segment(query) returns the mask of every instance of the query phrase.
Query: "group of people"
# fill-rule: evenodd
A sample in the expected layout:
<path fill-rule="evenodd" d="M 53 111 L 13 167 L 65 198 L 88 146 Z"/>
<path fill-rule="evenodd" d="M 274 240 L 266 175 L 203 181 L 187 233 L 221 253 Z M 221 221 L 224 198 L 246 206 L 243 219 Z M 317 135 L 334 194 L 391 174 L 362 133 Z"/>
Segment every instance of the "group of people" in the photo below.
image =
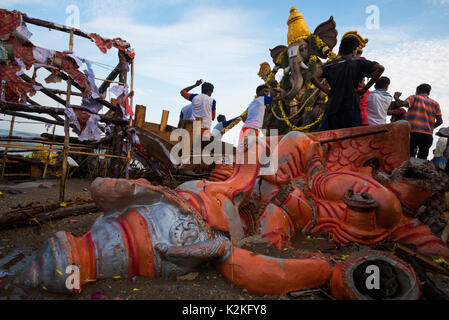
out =
<path fill-rule="evenodd" d="M 321 127 L 321 131 L 332 130 L 370 125 L 387 124 L 387 116 L 391 116 L 391 121 L 407 120 L 411 125 L 410 146 L 410 156 L 422 159 L 427 159 L 433 142 L 433 131 L 443 123 L 441 111 L 439 103 L 429 97 L 432 89 L 429 84 L 419 85 L 416 90 L 416 94 L 411 96 L 404 101 L 400 99 L 402 93 L 396 92 L 392 97 L 388 92 L 391 81 L 386 77 L 381 77 L 386 69 L 378 63 L 361 57 L 360 42 L 357 37 L 347 37 L 341 40 L 338 58 L 325 64 L 318 68 L 311 81 L 320 90 L 326 93 L 329 97 L 327 102 Z M 210 128 L 216 112 L 216 102 L 211 97 L 214 88 L 212 84 L 206 83 L 199 79 L 196 84 L 181 91 L 181 95 L 193 103 L 182 109 L 180 120 L 185 119 L 193 120 L 202 118 L 202 134 L 210 137 Z M 257 134 L 262 127 L 266 108 L 272 105 L 274 101 L 281 99 L 284 94 L 283 89 L 274 89 L 281 94 L 276 97 L 270 97 L 270 87 L 263 85 L 256 89 L 257 98 L 248 105 L 248 114 L 241 133 L 251 129 L 255 130 Z M 225 117 L 220 114 L 215 132 L 219 132 L 235 120 L 226 121 Z M 188 93 L 194 88 L 202 84 L 202 95 Z M 369 91 L 374 85 L 375 91 Z M 370 79 L 365 85 L 365 78 Z"/>

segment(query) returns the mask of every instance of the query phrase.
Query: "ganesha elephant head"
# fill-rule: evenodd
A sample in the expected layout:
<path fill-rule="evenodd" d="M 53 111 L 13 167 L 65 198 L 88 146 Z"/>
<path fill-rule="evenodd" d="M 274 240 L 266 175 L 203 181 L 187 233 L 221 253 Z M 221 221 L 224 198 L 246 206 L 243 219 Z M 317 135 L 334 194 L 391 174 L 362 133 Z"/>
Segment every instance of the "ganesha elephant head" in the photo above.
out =
<path fill-rule="evenodd" d="M 288 47 L 281 45 L 269 50 L 276 68 L 284 69 L 284 77 L 280 84 L 287 92 L 284 98 L 286 102 L 294 99 L 298 94 L 303 86 L 309 82 L 316 69 L 317 56 L 321 58 L 325 59 L 335 46 L 337 42 L 337 35 L 336 24 L 333 17 L 318 26 L 312 35 L 310 32 L 302 14 L 298 13 L 296 8 L 292 7 L 289 18 L 287 23 L 289 27 L 288 36 Z"/>

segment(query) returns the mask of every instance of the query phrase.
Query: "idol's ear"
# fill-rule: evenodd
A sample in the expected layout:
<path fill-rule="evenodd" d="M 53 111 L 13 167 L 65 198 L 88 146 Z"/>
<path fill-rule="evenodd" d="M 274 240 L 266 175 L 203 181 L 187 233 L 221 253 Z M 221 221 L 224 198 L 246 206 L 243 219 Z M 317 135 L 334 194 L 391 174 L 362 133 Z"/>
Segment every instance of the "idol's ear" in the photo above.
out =
<path fill-rule="evenodd" d="M 338 31 L 336 29 L 336 24 L 332 15 L 329 20 L 321 24 L 315 29 L 314 34 L 315 35 L 319 36 L 320 39 L 326 43 L 326 44 L 331 50 L 336 46 L 337 42 Z"/>
<path fill-rule="evenodd" d="M 280 45 L 272 49 L 270 49 L 270 54 L 272 58 L 275 65 L 277 65 L 277 60 L 278 62 L 279 57 L 287 52 L 287 47 L 282 45 Z M 283 59 L 283 61 L 281 65 L 278 67 L 284 68 L 284 69 L 288 67 L 288 59 Z"/>

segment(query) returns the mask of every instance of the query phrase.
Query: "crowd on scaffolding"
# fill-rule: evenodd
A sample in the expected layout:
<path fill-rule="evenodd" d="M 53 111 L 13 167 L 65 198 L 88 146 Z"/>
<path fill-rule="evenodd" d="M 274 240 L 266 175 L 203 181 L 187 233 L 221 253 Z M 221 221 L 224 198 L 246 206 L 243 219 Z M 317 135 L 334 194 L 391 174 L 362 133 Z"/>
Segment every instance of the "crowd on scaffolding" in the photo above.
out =
<path fill-rule="evenodd" d="M 396 92 L 392 95 L 388 92 L 391 81 L 388 77 L 382 76 L 385 70 L 381 64 L 361 57 L 360 42 L 355 36 L 342 39 L 339 50 L 339 58 L 325 64 L 318 69 L 311 81 L 317 88 L 328 95 L 328 101 L 325 108 L 323 120 L 321 124 L 321 131 L 334 130 L 355 127 L 387 124 L 388 116 L 392 116 L 390 122 L 407 121 L 410 125 L 410 155 L 424 160 L 428 159 L 430 148 L 432 147 L 434 130 L 443 124 L 442 115 L 439 103 L 430 97 L 432 87 L 428 84 L 420 84 L 416 89 L 416 93 L 405 100 L 401 100 L 402 92 Z M 192 103 L 183 108 L 180 115 L 180 124 L 182 119 L 196 120 L 202 118 L 202 134 L 206 136 L 214 136 L 220 133 L 237 118 L 226 121 L 225 115 L 218 115 L 218 123 L 211 132 L 211 125 L 216 116 L 216 101 L 211 97 L 215 87 L 209 83 L 198 80 L 195 84 L 182 90 L 181 95 Z M 270 96 L 270 87 L 261 84 L 256 90 L 256 99 L 249 104 L 247 116 L 242 132 L 253 128 L 257 133 L 262 129 L 265 112 L 277 99 L 281 99 L 284 93 L 282 89 L 275 89 L 278 94 L 275 98 Z M 201 94 L 193 94 L 189 92 L 202 84 Z M 370 90 L 374 85 L 374 91 Z"/>

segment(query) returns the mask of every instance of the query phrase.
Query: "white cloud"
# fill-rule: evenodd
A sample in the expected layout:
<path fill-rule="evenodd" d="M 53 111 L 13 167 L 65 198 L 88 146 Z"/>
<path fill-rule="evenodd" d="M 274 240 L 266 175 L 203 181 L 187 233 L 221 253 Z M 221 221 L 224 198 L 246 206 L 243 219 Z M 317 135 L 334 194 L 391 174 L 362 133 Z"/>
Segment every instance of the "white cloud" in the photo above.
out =
<path fill-rule="evenodd" d="M 135 65 L 137 84 L 141 90 L 147 91 L 147 96 L 136 95 L 136 103 L 150 105 L 160 112 L 163 107 L 171 110 L 170 123 L 177 123 L 178 112 L 186 103 L 179 95 L 180 90 L 201 78 L 214 84 L 216 88 L 214 96 L 218 102 L 219 113 L 224 113 L 229 117 L 240 115 L 253 97 L 255 89 L 260 82 L 256 74 L 260 63 L 269 58 L 269 44 L 259 40 L 256 36 L 255 18 L 236 10 L 222 10 L 202 7 L 204 8 L 188 10 L 178 22 L 162 26 L 145 25 L 134 22 L 125 12 L 115 16 L 102 16 L 89 23 L 85 24 L 84 28 L 92 30 L 106 37 L 119 36 L 131 43 L 137 52 Z M 157 121 L 159 116 L 151 117 L 151 121 Z"/>

